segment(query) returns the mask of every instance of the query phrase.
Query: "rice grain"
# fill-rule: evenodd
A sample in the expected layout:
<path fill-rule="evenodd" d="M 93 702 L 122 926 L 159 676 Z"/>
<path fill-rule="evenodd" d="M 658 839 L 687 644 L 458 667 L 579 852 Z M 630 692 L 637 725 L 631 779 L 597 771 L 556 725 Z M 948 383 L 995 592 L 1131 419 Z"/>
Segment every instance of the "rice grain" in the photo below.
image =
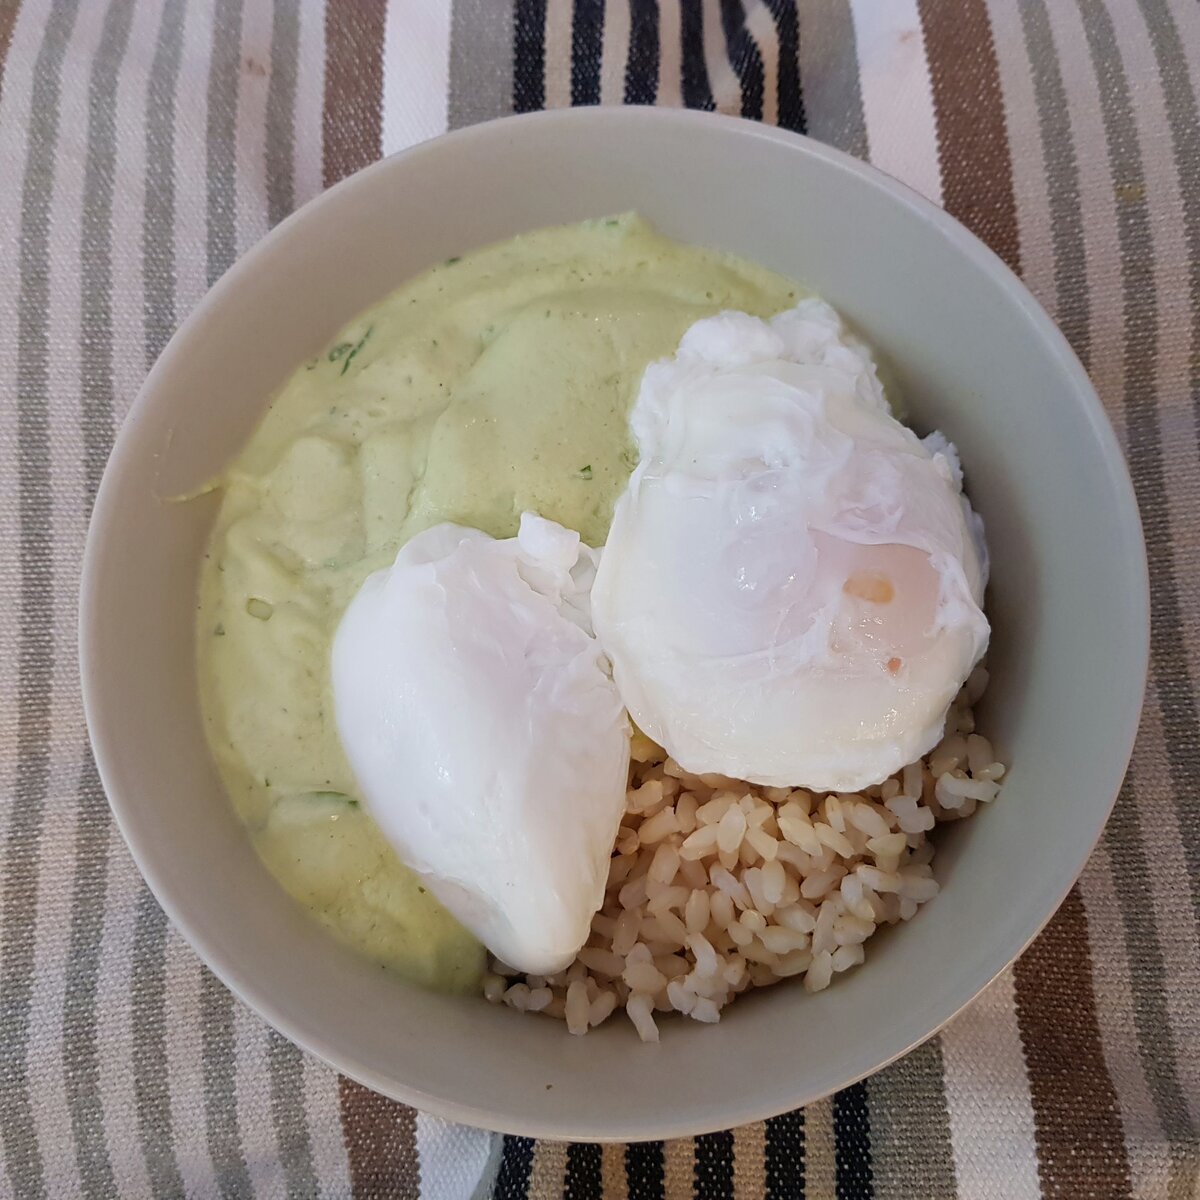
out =
<path fill-rule="evenodd" d="M 745 990 L 801 975 L 806 992 L 822 991 L 836 975 L 864 962 L 866 944 L 879 925 L 908 921 L 940 889 L 930 867 L 934 848 L 927 835 L 937 822 L 961 819 L 996 797 L 1005 769 L 988 740 L 977 733 L 969 707 L 987 682 L 982 667 L 973 673 L 947 718 L 946 735 L 929 755 L 862 793 L 817 795 L 803 788 L 756 787 L 720 776 L 692 776 L 640 733 L 633 735 L 627 806 L 611 861 L 604 903 L 592 921 L 589 941 L 567 969 L 547 977 L 529 976 L 492 958 L 481 985 L 486 1000 L 564 1020 L 571 1034 L 583 1034 L 622 1007 L 643 1041 L 659 1040 L 654 1012 L 675 1012 L 705 1023 L 717 1022 L 723 1007 Z"/>

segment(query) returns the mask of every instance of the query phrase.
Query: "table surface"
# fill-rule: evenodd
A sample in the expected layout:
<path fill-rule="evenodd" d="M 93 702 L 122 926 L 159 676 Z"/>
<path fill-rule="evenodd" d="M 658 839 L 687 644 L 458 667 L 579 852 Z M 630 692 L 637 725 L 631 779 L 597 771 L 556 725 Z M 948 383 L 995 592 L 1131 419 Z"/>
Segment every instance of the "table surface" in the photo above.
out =
<path fill-rule="evenodd" d="M 1188 0 L 452 0 L 0 0 L 0 1151 L 0 1194 L 91 1195 L 637 1197 L 1178 1197 L 1200 1195 L 1200 731 L 1195 684 L 1200 665 L 1200 113 L 1200 6 Z M 515 111 L 592 102 L 682 104 L 744 115 L 803 131 L 871 161 L 947 208 L 1015 267 L 1063 328 L 1093 377 L 1127 453 L 1145 522 L 1152 582 L 1152 663 L 1141 735 L 1115 814 L 1081 881 L 1035 946 L 941 1035 L 874 1078 L 800 1112 L 706 1138 L 623 1148 L 535 1143 L 452 1126 L 373 1095 L 304 1055 L 249 1013 L 202 967 L 147 893 L 113 825 L 89 754 L 79 695 L 74 607 L 88 512 L 114 432 L 157 352 L 214 279 L 290 210 L 369 161 L 451 128 Z"/>

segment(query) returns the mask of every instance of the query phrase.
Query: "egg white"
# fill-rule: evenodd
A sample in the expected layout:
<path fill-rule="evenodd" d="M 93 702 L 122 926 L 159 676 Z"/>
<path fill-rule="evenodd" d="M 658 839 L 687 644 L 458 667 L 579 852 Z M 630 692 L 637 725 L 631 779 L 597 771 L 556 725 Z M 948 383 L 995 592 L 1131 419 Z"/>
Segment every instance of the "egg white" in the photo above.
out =
<path fill-rule="evenodd" d="M 988 644 L 989 626 L 981 608 L 987 572 L 980 524 L 963 495 L 954 447 L 938 436 L 923 441 L 891 415 L 870 356 L 823 301 L 809 300 L 767 322 L 732 312 L 699 322 L 686 333 L 676 356 L 647 368 L 631 419 L 641 459 L 616 510 L 591 597 L 596 633 L 612 661 L 617 687 L 635 722 L 690 772 L 717 773 L 769 785 L 849 792 L 874 784 L 931 749 L 940 738 L 949 704 Z"/>
<path fill-rule="evenodd" d="M 416 536 L 401 549 L 393 566 L 367 579 L 342 619 L 332 649 L 332 677 L 339 734 L 366 805 L 385 836 L 452 914 L 496 955 L 519 970 L 546 975 L 567 967 L 587 939 L 592 917 L 602 902 L 611 852 L 624 806 L 629 758 L 628 724 L 605 658 L 591 632 L 587 599 L 596 557 L 575 533 L 532 514 L 524 514 L 517 539 L 495 540 L 479 531 L 444 523 Z"/>

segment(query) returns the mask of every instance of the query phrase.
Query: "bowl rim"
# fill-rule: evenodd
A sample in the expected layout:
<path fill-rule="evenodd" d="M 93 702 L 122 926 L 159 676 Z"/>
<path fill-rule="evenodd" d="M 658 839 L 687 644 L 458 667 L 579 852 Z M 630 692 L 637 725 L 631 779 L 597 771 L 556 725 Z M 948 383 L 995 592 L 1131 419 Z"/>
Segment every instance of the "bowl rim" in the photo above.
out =
<path fill-rule="evenodd" d="M 799 1093 L 785 1104 L 753 1097 L 732 1099 L 716 1124 L 675 1123 L 666 1113 L 653 1130 L 587 1133 L 564 1121 L 552 1126 L 526 1119 L 516 1108 L 501 1112 L 431 1094 L 384 1075 L 283 1014 L 267 990 L 237 972 L 222 950 L 194 930 L 166 872 L 157 865 L 154 847 L 139 832 L 135 811 L 118 794 L 109 763 L 109 730 L 102 716 L 101 684 L 94 666 L 104 542 L 99 531 L 114 527 L 116 482 L 132 449 L 129 431 L 153 405 L 161 380 L 171 375 L 186 352 L 192 329 L 204 323 L 255 270 L 268 250 L 289 237 L 293 228 L 348 192 L 402 164 L 418 170 L 423 157 L 455 146 L 468 155 L 474 144 L 489 141 L 517 126 L 673 125 L 682 139 L 697 128 L 717 126 L 736 136 L 785 144 L 905 206 L 987 276 L 1030 321 L 1068 383 L 1091 430 L 1117 496 L 1125 527 L 1121 532 L 1140 551 L 1130 565 L 1130 627 L 1139 631 L 1140 687 L 1130 689 L 1121 728 L 1112 730 L 1108 744 L 1118 749 L 1123 775 L 1134 750 L 1149 669 L 1150 643 L 1149 571 L 1137 499 L 1125 457 L 1093 383 L 1060 329 L 1012 269 L 962 223 L 904 183 L 838 149 L 785 129 L 718 113 L 648 106 L 614 106 L 549 110 L 502 117 L 449 132 L 376 161 L 314 197 L 284 219 L 232 265 L 177 327 L 143 382 L 115 438 L 93 506 L 83 555 L 79 599 L 79 662 L 84 712 L 97 770 L 116 823 L 145 882 L 173 925 L 200 959 L 234 995 L 288 1039 L 355 1082 L 440 1117 L 507 1134 L 603 1142 L 692 1137 L 746 1122 L 760 1121 L 823 1097 Z M 1020 946 L 968 995 L 958 996 L 930 1029 L 872 1067 L 845 1079 L 842 1088 L 871 1076 L 933 1037 L 981 994 L 1041 933 L 1077 882 L 1100 839 L 1119 794 L 1121 779 L 1114 779 L 1111 796 L 1089 841 L 1080 843 L 1053 906 L 1037 920 Z"/>

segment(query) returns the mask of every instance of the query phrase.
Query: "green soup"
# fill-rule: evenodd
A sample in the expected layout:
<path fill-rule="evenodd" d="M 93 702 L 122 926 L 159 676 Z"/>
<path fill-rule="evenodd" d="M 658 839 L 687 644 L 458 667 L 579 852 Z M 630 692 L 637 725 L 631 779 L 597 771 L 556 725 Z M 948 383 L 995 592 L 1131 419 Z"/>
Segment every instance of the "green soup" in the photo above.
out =
<path fill-rule="evenodd" d="M 330 646 L 341 614 L 368 574 L 390 563 L 408 537 L 446 520 L 505 537 L 515 535 L 521 511 L 532 510 L 578 531 L 590 545 L 604 543 L 614 504 L 636 460 L 626 421 L 645 365 L 674 351 L 683 332 L 698 319 L 728 308 L 766 316 L 795 303 L 794 285 L 748 262 L 666 240 L 633 215 L 536 232 L 445 262 L 410 282 L 348 326 L 324 352 L 298 369 L 273 400 L 259 428 L 221 482 L 225 492 L 201 575 L 197 659 L 208 736 L 222 779 L 264 862 L 288 892 L 357 949 L 412 980 L 451 991 L 477 987 L 485 953 L 400 863 L 356 798 L 357 788 L 337 737 L 329 675 Z"/>

